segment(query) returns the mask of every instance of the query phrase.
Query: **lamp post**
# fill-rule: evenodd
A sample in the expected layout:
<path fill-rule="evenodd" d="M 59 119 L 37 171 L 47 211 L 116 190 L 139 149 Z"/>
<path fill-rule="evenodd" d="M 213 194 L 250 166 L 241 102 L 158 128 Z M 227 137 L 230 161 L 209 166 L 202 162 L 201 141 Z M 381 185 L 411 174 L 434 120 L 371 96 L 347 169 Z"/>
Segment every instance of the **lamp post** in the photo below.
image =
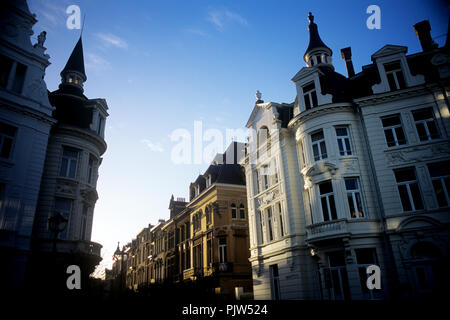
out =
<path fill-rule="evenodd" d="M 113 257 L 116 262 L 120 261 L 120 267 L 119 269 L 120 275 L 119 291 L 122 291 L 123 281 L 123 266 L 124 250 L 120 250 L 119 243 L 118 241 L 117 249 L 114 253 Z"/>
<path fill-rule="evenodd" d="M 58 212 L 57 214 L 53 216 L 48 219 L 49 223 L 49 229 L 54 233 L 53 244 L 53 254 L 56 254 L 56 245 L 58 237 L 58 234 L 64 230 L 66 228 L 68 220 L 65 218 Z"/>

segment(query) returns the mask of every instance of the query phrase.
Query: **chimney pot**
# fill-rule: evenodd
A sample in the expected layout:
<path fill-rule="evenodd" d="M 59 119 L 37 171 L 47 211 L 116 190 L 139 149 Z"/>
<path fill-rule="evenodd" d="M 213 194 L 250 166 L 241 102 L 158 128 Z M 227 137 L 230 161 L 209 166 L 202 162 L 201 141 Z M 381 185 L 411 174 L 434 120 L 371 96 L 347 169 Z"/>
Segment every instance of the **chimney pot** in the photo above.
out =
<path fill-rule="evenodd" d="M 432 40 L 430 32 L 431 28 L 430 24 L 428 20 L 425 20 L 417 23 L 413 26 L 416 34 L 418 37 L 423 51 L 433 50 L 431 49 L 437 48 L 438 45 Z"/>
<path fill-rule="evenodd" d="M 348 75 L 349 78 L 355 75 L 353 64 L 351 58 L 351 47 L 348 47 L 341 49 L 341 56 L 344 60 Z"/>

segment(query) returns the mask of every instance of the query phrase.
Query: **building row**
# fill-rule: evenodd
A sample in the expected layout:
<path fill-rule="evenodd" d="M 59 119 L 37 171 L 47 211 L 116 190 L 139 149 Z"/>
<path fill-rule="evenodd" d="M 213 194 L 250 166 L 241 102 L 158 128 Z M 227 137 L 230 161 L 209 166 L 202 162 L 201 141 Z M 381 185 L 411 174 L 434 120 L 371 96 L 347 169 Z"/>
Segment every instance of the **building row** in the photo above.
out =
<path fill-rule="evenodd" d="M 440 297 L 449 283 L 447 271 L 449 267 L 450 173 L 449 39 L 441 48 L 431 39 L 429 21 L 422 21 L 413 26 L 422 47 L 422 52 L 407 54 L 407 46 L 386 45 L 371 55 L 371 62 L 358 73 L 353 68 L 351 47 L 340 49 L 347 71 L 346 77 L 336 72 L 332 60 L 333 51 L 321 40 L 313 15 L 309 12 L 309 43 L 303 57 L 306 66 L 300 69 L 291 80 L 295 84 L 296 96 L 293 103 L 264 102 L 259 91 L 247 124 L 249 135 L 242 157 L 237 158 L 246 176 L 228 184 L 216 179 L 222 165 L 213 164 L 191 184 L 189 202 L 179 199 L 170 201 L 170 219 L 144 229 L 122 252 L 127 252 L 128 259 L 124 265 L 127 287 L 134 289 L 141 284 L 166 280 L 177 281 L 218 274 L 217 286 L 227 293 L 233 293 L 233 288 L 253 286 L 254 299 L 379 299 Z M 378 289 L 368 289 L 368 266 L 379 266 L 381 285 Z M 247 256 L 251 267 L 251 278 L 246 263 Z"/>
<path fill-rule="evenodd" d="M 163 218 L 155 225 L 150 225 L 138 233 L 136 238 L 122 248 L 118 247 L 115 253 L 115 261 L 111 270 L 107 272 L 107 279 L 118 277 L 123 287 L 134 290 L 156 283 L 168 283 L 191 282 L 203 279 L 209 280 L 205 290 L 227 297 L 233 297 L 251 294 L 252 288 L 251 268 L 249 260 L 249 244 L 247 198 L 243 167 L 238 164 L 238 159 L 242 158 L 244 150 L 244 143 L 233 142 L 223 154 L 217 154 L 205 172 L 197 177 L 189 186 L 189 200 L 171 197 L 169 205 L 170 217 L 166 222 Z"/>

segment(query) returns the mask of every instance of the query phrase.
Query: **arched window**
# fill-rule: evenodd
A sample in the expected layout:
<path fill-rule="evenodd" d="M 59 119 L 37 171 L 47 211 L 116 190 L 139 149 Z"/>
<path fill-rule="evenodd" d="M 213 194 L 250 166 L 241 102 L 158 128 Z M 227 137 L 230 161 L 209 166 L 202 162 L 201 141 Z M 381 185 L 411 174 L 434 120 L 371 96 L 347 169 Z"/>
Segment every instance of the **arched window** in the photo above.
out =
<path fill-rule="evenodd" d="M 231 207 L 232 219 L 237 219 L 237 208 L 235 204 L 233 204 L 235 203 L 231 204 Z"/>
<path fill-rule="evenodd" d="M 239 211 L 239 215 L 240 219 L 245 219 L 245 208 L 243 204 L 240 204 Z"/>

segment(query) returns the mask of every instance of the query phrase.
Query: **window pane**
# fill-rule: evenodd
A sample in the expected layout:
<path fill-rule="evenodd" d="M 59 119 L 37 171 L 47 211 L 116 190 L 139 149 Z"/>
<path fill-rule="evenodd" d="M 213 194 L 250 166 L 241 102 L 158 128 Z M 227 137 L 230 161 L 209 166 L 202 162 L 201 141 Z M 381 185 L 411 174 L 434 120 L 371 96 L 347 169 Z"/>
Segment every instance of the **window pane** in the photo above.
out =
<path fill-rule="evenodd" d="M 355 249 L 357 264 L 367 264 L 371 265 L 372 264 L 376 264 L 376 252 L 374 248 L 362 248 L 360 249 Z"/>
<path fill-rule="evenodd" d="M 345 179 L 346 190 L 358 190 L 358 184 L 357 179 L 353 178 L 349 179 Z"/>
<path fill-rule="evenodd" d="M 329 195 L 331 196 L 328 196 L 330 205 L 331 215 L 332 219 L 335 220 L 337 219 L 337 214 L 334 200 L 334 196 L 333 195 Z"/>
<path fill-rule="evenodd" d="M 397 81 L 399 85 L 399 89 L 403 89 L 407 87 L 406 86 L 403 74 L 401 70 L 397 72 L 396 73 Z"/>
<path fill-rule="evenodd" d="M 311 104 L 310 99 L 308 94 L 306 94 L 305 96 L 304 94 L 304 99 L 305 107 L 306 109 L 310 109 L 311 108 Z"/>
<path fill-rule="evenodd" d="M 394 146 L 396 145 L 392 130 L 393 129 L 388 129 L 384 131 L 385 133 L 386 140 L 389 147 Z"/>
<path fill-rule="evenodd" d="M 311 138 L 312 142 L 318 141 L 324 139 L 324 135 L 322 130 L 319 130 L 321 131 L 315 133 L 311 135 Z"/>
<path fill-rule="evenodd" d="M 394 75 L 391 73 L 387 74 L 386 74 L 388 81 L 390 90 L 393 91 L 397 90 L 397 86 L 394 78 Z"/>
<path fill-rule="evenodd" d="M 322 209 L 323 217 L 324 221 L 329 221 L 329 215 L 328 210 L 327 201 L 326 197 L 322 197 L 321 200 Z"/>
<path fill-rule="evenodd" d="M 397 137 L 398 144 L 405 144 L 406 142 L 406 140 L 402 127 L 396 127 L 395 130 Z"/>
<path fill-rule="evenodd" d="M 387 127 L 396 125 L 400 125 L 401 124 L 399 115 L 393 115 L 395 116 L 391 116 L 383 118 L 382 119 L 382 123 L 383 127 Z"/>
<path fill-rule="evenodd" d="M 431 119 L 433 119 L 433 116 L 430 108 L 424 108 L 426 109 L 422 109 L 414 111 L 413 112 L 413 117 L 415 121 Z"/>
<path fill-rule="evenodd" d="M 348 156 L 349 155 L 351 155 L 352 154 L 350 144 L 350 140 L 347 138 L 344 139 L 345 143 Z"/>
<path fill-rule="evenodd" d="M 406 185 L 399 185 L 398 188 L 400 195 L 402 206 L 404 211 L 411 211 L 412 209 L 412 207 L 409 198 Z"/>
<path fill-rule="evenodd" d="M 356 200 L 358 209 L 358 215 L 360 218 L 364 217 L 364 213 L 363 211 L 361 197 L 359 192 L 356 192 L 355 195 Z"/>
<path fill-rule="evenodd" d="M 319 190 L 321 195 L 333 192 L 332 184 L 329 180 L 328 182 L 326 182 L 319 184 Z"/>
<path fill-rule="evenodd" d="M 432 181 L 434 190 L 437 198 L 439 207 L 445 207 L 448 205 L 445 193 L 441 180 L 440 179 L 438 180 L 434 180 Z"/>
<path fill-rule="evenodd" d="M 354 207 L 353 198 L 351 193 L 348 193 L 347 195 L 348 205 L 349 203 L 350 214 L 352 218 L 355 218 L 356 216 L 355 208 Z"/>
<path fill-rule="evenodd" d="M 437 177 L 446 176 L 450 175 L 450 161 L 443 161 L 445 162 L 440 162 L 429 164 L 428 165 L 428 169 L 431 177 Z"/>
<path fill-rule="evenodd" d="M 312 103 L 313 107 L 317 107 L 318 105 L 317 97 L 316 92 L 317 91 L 312 91 L 311 93 Z"/>
<path fill-rule="evenodd" d="M 340 155 L 345 155 L 345 152 L 343 146 L 342 139 L 338 139 L 337 142 L 338 142 L 338 146 L 340 153 Z"/>
<path fill-rule="evenodd" d="M 60 173 L 60 176 L 66 176 L 67 173 L 68 161 L 66 158 L 62 158 Z"/>
<path fill-rule="evenodd" d="M 308 84 L 304 86 L 303 87 L 303 92 L 305 93 L 307 92 L 315 89 L 314 83 L 313 82 Z"/>
<path fill-rule="evenodd" d="M 385 67 L 385 71 L 387 72 L 401 69 L 400 62 L 398 61 L 396 61 L 394 62 L 387 63 L 383 66 Z"/>
<path fill-rule="evenodd" d="M 70 160 L 70 168 L 69 175 L 67 175 L 71 178 L 75 178 L 75 177 L 77 162 L 76 160 Z"/>
<path fill-rule="evenodd" d="M 416 183 L 411 183 L 410 186 L 412 196 L 414 204 L 416 210 L 419 210 L 424 208 L 418 184 Z"/>
<path fill-rule="evenodd" d="M 2 147 L 0 151 L 0 156 L 4 158 L 9 158 L 11 153 L 13 139 L 7 137 L 3 137 L 3 144 L 1 144 Z"/>
<path fill-rule="evenodd" d="M 412 181 L 416 180 L 416 176 L 415 173 L 414 168 L 404 168 L 406 169 L 402 169 L 396 170 L 394 171 L 396 180 L 398 182 Z"/>
<path fill-rule="evenodd" d="M 424 141 L 428 140 L 428 137 L 426 132 L 425 127 L 423 123 L 416 123 L 416 127 L 419 137 L 420 141 Z"/>
<path fill-rule="evenodd" d="M 336 128 L 336 135 L 339 136 L 347 136 L 347 128 Z"/>
<path fill-rule="evenodd" d="M 321 156 L 322 159 L 326 159 L 327 157 L 327 152 L 326 148 L 325 141 L 321 141 L 323 142 L 320 142 Z"/>
<path fill-rule="evenodd" d="M 438 137 L 440 136 L 435 123 L 434 120 L 431 120 L 427 122 L 428 128 L 431 138 L 432 139 L 440 138 Z"/>
<path fill-rule="evenodd" d="M 16 128 L 7 124 L 3 123 L 0 122 L 0 133 L 3 134 L 7 135 L 12 137 L 15 136 Z"/>
<path fill-rule="evenodd" d="M 313 144 L 313 149 L 314 159 L 315 161 L 320 160 L 319 149 L 318 151 L 318 146 L 317 144 Z"/>

